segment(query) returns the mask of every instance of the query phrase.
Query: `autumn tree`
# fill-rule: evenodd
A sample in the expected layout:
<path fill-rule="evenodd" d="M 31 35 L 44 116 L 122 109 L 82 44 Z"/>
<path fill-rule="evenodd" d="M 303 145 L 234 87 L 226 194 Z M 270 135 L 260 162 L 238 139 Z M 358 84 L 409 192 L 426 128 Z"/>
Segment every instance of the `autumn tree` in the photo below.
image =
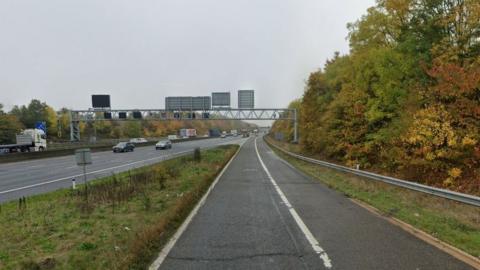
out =
<path fill-rule="evenodd" d="M 19 133 L 23 127 L 23 126 L 20 121 L 19 122 L 17 118 L 15 115 L 7 114 L 3 113 L 0 113 L 0 144 L 4 144 L 15 143 L 15 135 Z"/>
<path fill-rule="evenodd" d="M 54 109 L 46 104 L 46 103 L 36 99 L 32 99 L 28 106 L 14 106 L 10 112 L 12 114 L 16 116 L 18 120 L 22 123 L 25 128 L 33 128 L 38 121 L 46 122 L 47 133 L 52 136 L 57 134 L 57 114 Z"/>
<path fill-rule="evenodd" d="M 376 5 L 357 21 L 348 25 L 350 46 L 350 53 L 346 55 L 334 54 L 333 58 L 328 60 L 322 69 L 311 73 L 308 78 L 300 106 L 300 142 L 304 150 L 350 165 L 360 164 L 364 168 L 374 168 L 403 176 L 408 179 L 446 187 L 480 193 L 480 79 L 480 2 L 476 0 L 377 0 Z M 288 130 L 286 126 L 277 121 L 274 128 Z"/>

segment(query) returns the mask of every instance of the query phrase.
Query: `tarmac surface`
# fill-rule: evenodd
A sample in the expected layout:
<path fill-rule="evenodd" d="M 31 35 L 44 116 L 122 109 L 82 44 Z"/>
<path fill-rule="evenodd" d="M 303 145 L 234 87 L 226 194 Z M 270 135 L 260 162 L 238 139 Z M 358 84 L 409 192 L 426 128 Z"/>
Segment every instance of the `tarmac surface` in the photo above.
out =
<path fill-rule="evenodd" d="M 468 265 L 355 204 L 343 195 L 306 176 L 282 160 L 259 138 L 252 138 L 245 143 L 236 157 L 220 179 L 196 215 L 161 264 L 159 269 L 358 269 L 410 269 L 414 270 L 465 269 L 473 269 Z"/>

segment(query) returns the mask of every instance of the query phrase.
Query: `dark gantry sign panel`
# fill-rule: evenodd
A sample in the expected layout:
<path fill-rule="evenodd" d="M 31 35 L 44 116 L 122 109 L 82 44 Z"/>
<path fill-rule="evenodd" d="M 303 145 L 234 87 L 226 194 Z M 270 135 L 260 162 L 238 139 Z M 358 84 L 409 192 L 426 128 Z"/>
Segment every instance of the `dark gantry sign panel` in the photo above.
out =
<path fill-rule="evenodd" d="M 191 97 L 193 96 L 181 96 L 177 97 L 165 97 L 165 109 L 169 111 L 196 111 L 207 110 L 211 109 L 211 97 L 207 96 Z"/>
<path fill-rule="evenodd" d="M 92 95 L 92 107 L 95 108 L 110 108 L 110 95 Z"/>
<path fill-rule="evenodd" d="M 253 109 L 254 107 L 254 90 L 238 90 L 238 108 L 243 109 Z"/>
<path fill-rule="evenodd" d="M 133 118 L 136 119 L 141 119 L 142 117 L 142 113 L 139 111 L 133 111 Z"/>
<path fill-rule="evenodd" d="M 211 97 L 209 96 L 199 96 L 197 97 L 193 97 L 192 100 L 192 106 L 193 110 L 210 110 L 211 108 Z"/>
<path fill-rule="evenodd" d="M 212 106 L 230 107 L 231 103 L 230 92 L 213 92 L 212 95 Z"/>

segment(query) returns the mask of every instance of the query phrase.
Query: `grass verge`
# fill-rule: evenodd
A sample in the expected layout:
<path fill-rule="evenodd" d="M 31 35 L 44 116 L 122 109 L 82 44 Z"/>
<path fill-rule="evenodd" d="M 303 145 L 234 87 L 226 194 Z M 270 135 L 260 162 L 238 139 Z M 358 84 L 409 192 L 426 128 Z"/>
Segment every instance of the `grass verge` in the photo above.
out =
<path fill-rule="evenodd" d="M 480 208 L 409 190 L 374 181 L 307 162 L 291 157 L 272 147 L 273 151 L 279 156 L 307 175 L 348 196 L 366 203 L 379 210 L 383 215 L 397 218 L 453 246 L 458 248 L 475 257 L 480 258 Z M 267 138 L 267 143 L 275 143 Z"/>
<path fill-rule="evenodd" d="M 0 205 L 0 269 L 146 269 L 151 262 L 185 218 L 238 148 L 235 144 L 219 147 L 201 152 L 201 157 L 185 156 L 97 180 L 89 183 L 87 197 L 83 186 L 76 190 L 61 190 L 28 198 L 24 201 L 11 202 Z"/>

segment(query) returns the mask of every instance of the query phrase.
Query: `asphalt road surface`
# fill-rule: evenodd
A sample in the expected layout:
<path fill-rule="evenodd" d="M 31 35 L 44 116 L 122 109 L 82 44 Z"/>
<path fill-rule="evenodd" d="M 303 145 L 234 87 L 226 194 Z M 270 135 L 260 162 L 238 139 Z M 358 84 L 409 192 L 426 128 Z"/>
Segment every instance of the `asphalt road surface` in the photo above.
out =
<path fill-rule="evenodd" d="M 48 192 L 61 188 L 67 188 L 72 186 L 72 179 L 75 178 L 78 184 L 83 183 L 83 168 L 76 165 L 75 157 L 73 155 L 60 157 L 40 159 L 10 163 L 0 164 L 0 202 L 12 200 L 24 196 Z M 113 153 L 109 151 L 92 153 L 92 158 L 93 164 L 87 166 L 87 180 L 90 180 L 150 164 L 169 158 L 173 155 L 191 151 L 196 147 L 207 148 L 222 144 L 235 143 L 246 140 L 239 137 L 230 137 L 226 138 L 220 138 L 190 141 L 173 144 L 172 149 L 166 150 L 155 150 L 154 146 L 136 147 L 134 152 L 122 153 Z"/>
<path fill-rule="evenodd" d="M 248 140 L 243 146 L 237 156 L 210 194 L 206 201 L 160 265 L 160 269 L 357 269 L 410 269 L 414 270 L 473 269 L 469 266 L 384 220 L 352 202 L 346 197 L 307 177 L 278 158 L 266 145 L 261 138 L 257 138 L 258 152 L 255 146 L 255 139 Z"/>

